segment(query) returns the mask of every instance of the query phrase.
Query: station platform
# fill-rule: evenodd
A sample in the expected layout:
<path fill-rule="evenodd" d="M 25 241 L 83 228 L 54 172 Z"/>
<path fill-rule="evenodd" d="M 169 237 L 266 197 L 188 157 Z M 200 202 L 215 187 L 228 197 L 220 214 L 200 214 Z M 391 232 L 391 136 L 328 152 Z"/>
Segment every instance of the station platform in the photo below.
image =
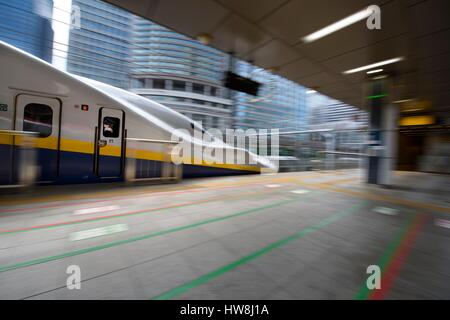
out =
<path fill-rule="evenodd" d="M 450 299 L 450 180 L 448 175 L 405 172 L 395 172 L 394 186 L 389 188 L 365 184 L 363 170 L 347 170 L 287 173 L 186 180 L 176 184 L 138 186 L 106 185 L 47 186 L 20 193 L 0 197 L 0 299 L 361 299 Z M 380 289 L 367 287 L 368 267 L 374 265 L 380 268 Z M 80 289 L 67 288 L 70 266 L 80 267 Z"/>

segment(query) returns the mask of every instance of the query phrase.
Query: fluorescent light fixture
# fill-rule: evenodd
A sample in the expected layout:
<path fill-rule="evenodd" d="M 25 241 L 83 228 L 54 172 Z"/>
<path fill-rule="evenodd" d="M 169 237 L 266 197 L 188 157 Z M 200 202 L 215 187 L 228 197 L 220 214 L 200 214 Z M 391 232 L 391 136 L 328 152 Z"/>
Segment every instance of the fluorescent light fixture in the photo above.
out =
<path fill-rule="evenodd" d="M 411 102 L 415 100 L 413 99 L 402 99 L 404 100 L 399 100 L 392 102 L 394 103 L 398 103 Z"/>
<path fill-rule="evenodd" d="M 364 19 L 368 18 L 374 11 L 369 7 L 364 9 L 349 16 L 330 25 L 312 33 L 302 38 L 303 42 L 308 43 L 319 39 L 337 31 Z"/>
<path fill-rule="evenodd" d="M 395 58 L 394 58 L 378 62 L 360 67 L 352 69 L 342 72 L 344 74 L 350 74 L 375 68 L 386 65 L 398 62 L 404 60 L 404 57 L 397 57 Z"/>
<path fill-rule="evenodd" d="M 315 90 L 308 90 L 307 89 L 306 94 L 312 94 L 318 92 Z"/>
<path fill-rule="evenodd" d="M 403 110 L 403 112 L 413 112 L 422 110 L 424 109 L 418 108 L 415 108 L 411 109 Z"/>
<path fill-rule="evenodd" d="M 367 71 L 367 74 L 371 74 L 378 73 L 384 71 L 384 69 L 377 69 L 373 70 Z"/>
<path fill-rule="evenodd" d="M 387 75 L 379 75 L 381 76 L 377 76 L 372 78 L 373 80 L 377 80 L 384 79 L 388 77 Z"/>

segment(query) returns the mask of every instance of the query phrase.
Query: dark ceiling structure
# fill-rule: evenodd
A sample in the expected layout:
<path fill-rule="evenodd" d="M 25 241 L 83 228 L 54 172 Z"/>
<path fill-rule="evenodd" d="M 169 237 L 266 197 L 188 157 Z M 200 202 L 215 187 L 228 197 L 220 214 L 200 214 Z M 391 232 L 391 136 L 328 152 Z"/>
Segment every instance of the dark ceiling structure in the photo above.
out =
<path fill-rule="evenodd" d="M 351 0 L 142 0 L 106 0 L 108 2 L 195 39 L 202 34 L 212 35 L 210 45 L 225 52 L 232 52 L 238 57 L 270 70 L 295 82 L 352 105 L 363 108 L 365 104 L 365 88 L 368 78 L 366 71 L 349 74 L 342 74 L 347 70 L 396 57 L 403 57 L 404 60 L 383 67 L 385 73 L 389 74 L 392 81 L 391 101 L 415 99 L 428 102 L 434 112 L 450 112 L 450 74 L 449 70 L 450 56 L 450 0 L 387 0 L 383 1 Z M 310 43 L 304 43 L 303 37 L 374 4 L 381 8 L 381 29 L 369 30 L 366 26 L 366 20 L 362 20 L 327 36 Z"/>

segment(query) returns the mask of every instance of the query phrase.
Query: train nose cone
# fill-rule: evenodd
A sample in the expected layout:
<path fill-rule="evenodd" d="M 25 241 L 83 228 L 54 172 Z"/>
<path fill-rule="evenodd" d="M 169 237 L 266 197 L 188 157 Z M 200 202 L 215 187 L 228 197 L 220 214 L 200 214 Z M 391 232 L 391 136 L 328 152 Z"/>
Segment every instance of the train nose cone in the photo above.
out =
<path fill-rule="evenodd" d="M 260 168 L 261 173 L 268 174 L 273 173 L 277 173 L 279 168 L 278 163 L 275 162 L 265 157 L 257 156 L 256 158 L 257 162 L 261 165 L 261 170 Z"/>

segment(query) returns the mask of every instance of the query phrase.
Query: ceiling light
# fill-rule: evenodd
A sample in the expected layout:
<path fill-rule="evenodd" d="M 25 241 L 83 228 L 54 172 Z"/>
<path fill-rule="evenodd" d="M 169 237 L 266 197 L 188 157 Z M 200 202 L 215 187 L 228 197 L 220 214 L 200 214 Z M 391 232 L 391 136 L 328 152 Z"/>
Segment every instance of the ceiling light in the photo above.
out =
<path fill-rule="evenodd" d="M 398 103 L 411 102 L 415 100 L 413 99 L 402 99 L 404 100 L 399 100 L 392 102 L 394 103 Z"/>
<path fill-rule="evenodd" d="M 206 33 L 201 33 L 196 36 L 197 41 L 198 41 L 205 45 L 209 45 L 213 38 L 210 34 Z"/>
<path fill-rule="evenodd" d="M 312 94 L 318 92 L 315 90 L 308 90 L 307 89 L 306 94 Z"/>
<path fill-rule="evenodd" d="M 363 20 L 367 18 L 374 12 L 372 8 L 368 7 L 364 9 L 349 16 L 330 25 L 308 35 L 302 38 L 303 42 L 308 43 L 319 39 L 337 31 L 357 22 Z"/>
<path fill-rule="evenodd" d="M 413 112 L 423 110 L 420 108 L 415 108 L 411 109 L 403 110 L 405 112 Z"/>
<path fill-rule="evenodd" d="M 352 69 L 342 72 L 344 74 L 350 74 L 371 69 L 389 64 L 395 63 L 400 61 L 404 60 L 404 57 L 398 57 L 394 58 L 378 62 L 360 67 Z"/>
<path fill-rule="evenodd" d="M 381 75 L 379 76 L 373 77 L 372 80 L 377 80 L 384 79 L 388 77 L 387 75 Z"/>
<path fill-rule="evenodd" d="M 385 69 L 377 69 L 373 70 L 367 71 L 367 74 L 372 74 L 381 72 Z"/>

